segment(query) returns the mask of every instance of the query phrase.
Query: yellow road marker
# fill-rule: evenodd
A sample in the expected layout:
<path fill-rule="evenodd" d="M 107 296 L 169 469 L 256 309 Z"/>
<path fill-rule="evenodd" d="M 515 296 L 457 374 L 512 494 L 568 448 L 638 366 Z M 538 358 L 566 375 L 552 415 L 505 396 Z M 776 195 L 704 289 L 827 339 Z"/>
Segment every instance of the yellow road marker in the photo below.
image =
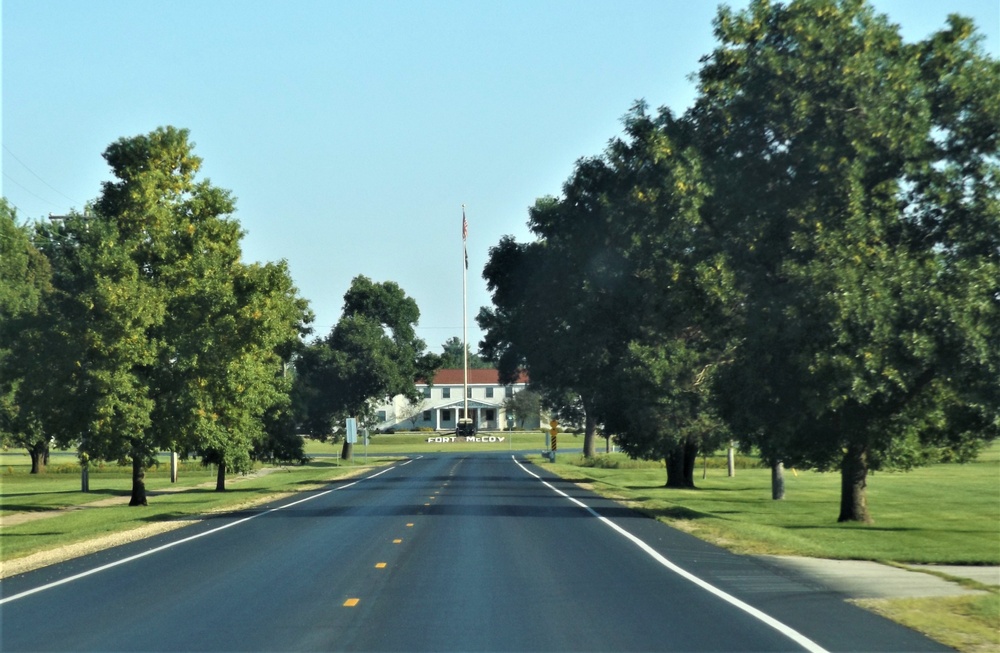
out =
<path fill-rule="evenodd" d="M 413 527 L 414 525 L 414 523 L 407 523 L 406 526 L 409 527 Z"/>
<path fill-rule="evenodd" d="M 349 598 L 343 605 L 343 607 L 354 607 L 359 603 L 360 599 L 356 598 Z"/>
<path fill-rule="evenodd" d="M 394 539 L 393 542 L 395 544 L 400 544 L 402 541 L 402 539 Z"/>
<path fill-rule="evenodd" d="M 375 568 L 380 569 L 386 568 L 387 564 L 388 563 L 382 562 L 378 562 L 380 563 L 376 563 Z"/>

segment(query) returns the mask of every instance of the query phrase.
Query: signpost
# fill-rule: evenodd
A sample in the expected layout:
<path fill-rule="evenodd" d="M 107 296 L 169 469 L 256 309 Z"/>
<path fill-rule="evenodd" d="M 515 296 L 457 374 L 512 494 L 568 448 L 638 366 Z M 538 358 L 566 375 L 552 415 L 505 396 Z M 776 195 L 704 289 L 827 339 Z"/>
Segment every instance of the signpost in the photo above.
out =
<path fill-rule="evenodd" d="M 550 421 L 550 429 L 549 433 L 551 437 L 551 447 L 550 460 L 555 463 L 556 454 L 558 446 L 557 444 L 558 424 L 557 420 L 554 419 Z"/>
<path fill-rule="evenodd" d="M 353 457 L 351 454 L 353 447 L 353 445 L 357 443 L 358 432 L 357 425 L 357 418 L 346 418 L 345 439 L 345 443 L 347 445 L 344 450 L 348 452 L 348 456 L 353 462 Z"/>

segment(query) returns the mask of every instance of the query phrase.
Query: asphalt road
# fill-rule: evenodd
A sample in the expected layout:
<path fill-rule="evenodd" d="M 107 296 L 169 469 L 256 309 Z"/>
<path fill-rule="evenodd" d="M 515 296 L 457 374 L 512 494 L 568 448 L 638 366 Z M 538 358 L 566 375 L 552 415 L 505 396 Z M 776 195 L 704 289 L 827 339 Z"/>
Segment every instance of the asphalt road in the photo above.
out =
<path fill-rule="evenodd" d="M 503 454 L 443 454 L 410 460 L 356 481 L 344 482 L 249 512 L 212 518 L 164 535 L 0 581 L 0 649 L 4 651 L 612 651 L 939 651 L 947 649 L 916 633 L 845 603 L 842 596 L 804 583 L 747 557 L 735 556 L 598 497 Z"/>

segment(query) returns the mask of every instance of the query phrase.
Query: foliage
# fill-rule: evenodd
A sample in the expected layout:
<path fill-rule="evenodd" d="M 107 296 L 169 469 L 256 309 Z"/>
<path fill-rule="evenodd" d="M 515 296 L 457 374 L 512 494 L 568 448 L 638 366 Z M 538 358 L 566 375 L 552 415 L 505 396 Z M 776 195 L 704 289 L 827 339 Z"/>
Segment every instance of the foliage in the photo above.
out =
<path fill-rule="evenodd" d="M 868 469 L 914 466 L 931 460 L 935 449 L 949 449 L 967 457 L 1000 429 L 1000 330 L 1000 204 L 997 199 L 997 128 L 1000 123 L 1000 65 L 981 54 L 968 21 L 953 17 L 947 29 L 918 44 L 904 45 L 896 28 L 861 1 L 772 4 L 754 1 L 745 12 L 721 11 L 715 27 L 720 43 L 699 73 L 701 94 L 690 116 L 714 191 L 706 209 L 740 293 L 739 347 L 718 378 L 722 409 L 736 431 L 759 446 L 769 460 L 842 472 L 844 483 L 840 520 L 869 521 L 864 491 Z"/>
<path fill-rule="evenodd" d="M 415 382 L 433 377 L 440 364 L 440 356 L 425 352 L 425 342 L 415 335 L 414 328 L 419 319 L 418 305 L 394 282 L 376 283 L 363 276 L 357 276 L 344 297 L 343 315 L 328 335 L 311 343 L 296 361 L 296 392 L 304 412 L 302 419 L 304 428 L 315 437 L 327 438 L 346 417 L 372 418 L 374 402 L 403 394 L 413 405 L 421 400 Z"/>
<path fill-rule="evenodd" d="M 441 369 L 462 369 L 465 363 L 463 352 L 467 355 L 468 365 L 469 369 L 487 369 L 492 367 L 490 363 L 482 358 L 479 354 L 471 352 L 468 347 L 463 347 L 462 340 L 457 337 L 450 337 L 442 346 L 441 364 L 440 365 Z"/>
<path fill-rule="evenodd" d="M 505 371 L 527 366 L 534 382 L 554 396 L 577 393 L 587 409 L 634 457 L 666 457 L 669 485 L 688 485 L 697 448 L 711 449 L 730 431 L 760 450 L 768 462 L 842 472 L 841 520 L 869 521 L 864 480 L 871 470 L 912 467 L 945 458 L 967 460 L 1000 431 L 1000 194 L 1000 64 L 982 53 L 971 21 L 951 16 L 947 28 L 918 43 L 904 44 L 896 27 L 861 0 L 801 0 L 780 4 L 754 0 L 744 12 L 721 8 L 715 24 L 718 44 L 698 73 L 699 94 L 692 109 L 677 118 L 666 107 L 651 117 L 640 101 L 625 118 L 625 138 L 613 140 L 603 155 L 579 161 L 560 198 L 541 198 L 529 214 L 529 226 L 539 240 L 524 245 L 505 237 L 492 251 L 485 272 L 494 306 L 480 312 L 484 353 Z"/>
<path fill-rule="evenodd" d="M 287 401 L 287 382 L 281 377 L 282 357 L 289 356 L 310 317 L 305 302 L 297 297 L 285 264 L 242 264 L 239 223 L 229 217 L 235 206 L 228 192 L 194 179 L 202 161 L 193 154 L 187 131 L 165 126 L 146 135 L 117 140 L 103 153 L 116 179 L 106 182 L 90 216 L 73 215 L 58 225 L 39 225 L 36 241 L 53 266 L 55 291 L 35 320 L 24 322 L 17 364 L 26 376 L 18 395 L 31 414 L 62 446 L 78 446 L 82 460 L 115 460 L 133 467 L 133 505 L 145 505 L 144 469 L 154 462 L 157 451 L 199 452 L 220 467 L 219 489 L 223 489 L 224 471 L 248 469 L 250 450 L 263 439 L 262 421 L 269 408 Z"/>
<path fill-rule="evenodd" d="M 539 394 L 530 389 L 525 389 L 514 393 L 504 400 L 503 408 L 508 415 L 512 415 L 515 418 L 518 428 L 524 428 L 526 421 L 532 420 L 539 417 L 541 407 L 541 398 Z"/>
<path fill-rule="evenodd" d="M 15 209 L 4 199 L 0 199 L 0 440 L 4 446 L 26 447 L 32 457 L 32 473 L 42 471 L 48 452 L 48 440 L 37 421 L 21 411 L 15 396 L 22 377 L 15 369 L 5 366 L 12 349 L 16 349 L 20 329 L 19 318 L 37 314 L 45 294 L 51 290 L 51 268 L 47 260 L 31 243 L 31 233 L 27 226 L 18 224 Z"/>

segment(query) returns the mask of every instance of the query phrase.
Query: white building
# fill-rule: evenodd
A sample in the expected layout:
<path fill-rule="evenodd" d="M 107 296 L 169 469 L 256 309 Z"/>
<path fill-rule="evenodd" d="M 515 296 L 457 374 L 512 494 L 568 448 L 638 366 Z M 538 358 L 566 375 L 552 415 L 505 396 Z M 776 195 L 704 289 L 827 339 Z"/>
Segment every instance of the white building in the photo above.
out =
<path fill-rule="evenodd" d="M 423 428 L 430 428 L 436 431 L 454 431 L 460 418 L 464 417 L 463 369 L 445 369 L 437 371 L 432 385 L 417 383 L 416 388 L 423 394 L 421 399 L 415 406 L 400 394 L 387 403 L 376 407 L 376 429 L 415 430 Z M 479 430 L 502 430 L 508 428 L 507 416 L 503 406 L 506 399 L 526 389 L 528 380 L 527 375 L 522 373 L 514 384 L 501 385 L 497 369 L 469 369 L 468 374 L 468 406 L 470 415 Z M 534 429 L 540 426 L 540 416 L 523 423 L 524 429 Z"/>

